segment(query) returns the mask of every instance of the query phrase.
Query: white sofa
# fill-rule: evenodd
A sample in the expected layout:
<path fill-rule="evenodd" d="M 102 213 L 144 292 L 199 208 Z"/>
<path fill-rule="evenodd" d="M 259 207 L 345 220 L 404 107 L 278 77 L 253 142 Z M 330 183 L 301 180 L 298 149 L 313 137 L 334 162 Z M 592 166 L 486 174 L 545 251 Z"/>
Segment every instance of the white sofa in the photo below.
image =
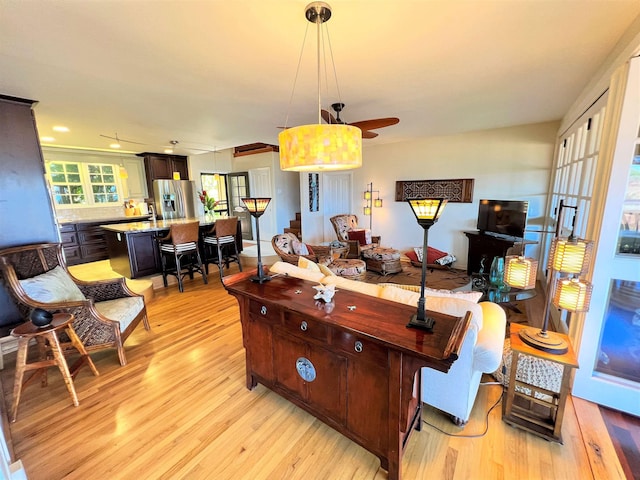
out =
<path fill-rule="evenodd" d="M 447 374 L 427 368 L 422 368 L 422 398 L 423 402 L 451 415 L 455 424 L 463 425 L 468 421 L 478 390 L 482 374 L 495 372 L 500 365 L 505 337 L 506 319 L 505 311 L 498 305 L 490 302 L 478 302 L 480 294 L 476 292 L 453 292 L 446 290 L 425 289 L 425 309 L 462 317 L 467 311 L 472 311 L 472 318 L 461 348 L 460 355 Z M 334 284 L 340 289 L 349 290 L 418 307 L 419 287 L 404 286 L 391 284 L 369 284 L 328 274 L 326 269 L 321 269 L 312 262 L 304 262 L 304 268 L 283 262 L 276 262 L 270 269 L 271 273 L 285 275 L 325 284 Z"/>

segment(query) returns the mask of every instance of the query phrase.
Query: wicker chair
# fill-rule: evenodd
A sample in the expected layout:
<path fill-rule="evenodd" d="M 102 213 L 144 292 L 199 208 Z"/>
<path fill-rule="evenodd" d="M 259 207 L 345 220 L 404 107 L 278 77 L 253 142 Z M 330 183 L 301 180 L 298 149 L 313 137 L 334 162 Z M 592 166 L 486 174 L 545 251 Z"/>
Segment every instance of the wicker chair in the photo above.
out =
<path fill-rule="evenodd" d="M 299 260 L 299 257 L 302 256 L 316 263 L 322 264 L 326 266 L 332 263 L 332 259 L 331 248 L 328 246 L 310 246 L 313 252 L 306 255 L 295 254 L 293 248 L 294 242 L 299 242 L 299 240 L 295 234 L 287 232 L 282 234 L 276 235 L 271 239 L 272 246 L 277 255 L 285 262 L 297 265 Z"/>
<path fill-rule="evenodd" d="M 312 250 L 307 254 L 296 254 L 294 246 L 297 241 L 300 247 L 303 245 L 293 233 L 284 233 L 273 237 L 271 242 L 274 250 L 280 257 L 284 261 L 292 264 L 297 265 L 301 256 L 327 268 L 336 275 L 356 280 L 364 280 L 366 277 L 366 265 L 364 261 L 359 259 L 352 259 L 334 258 L 334 253 L 330 246 L 315 246 L 305 245 L 306 248 Z"/>
<path fill-rule="evenodd" d="M 60 244 L 34 244 L 0 250 L 0 279 L 13 299 L 23 318 L 27 319 L 31 310 L 37 307 L 53 312 L 66 312 L 74 315 L 73 327 L 87 351 L 116 347 L 120 363 L 123 367 L 127 363 L 123 344 L 141 320 L 146 330 L 150 329 L 143 296 L 132 292 L 126 284 L 124 278 L 95 281 L 83 281 L 75 278 L 68 272 Z M 69 339 L 61 335 L 61 346 L 68 351 L 72 345 Z"/>

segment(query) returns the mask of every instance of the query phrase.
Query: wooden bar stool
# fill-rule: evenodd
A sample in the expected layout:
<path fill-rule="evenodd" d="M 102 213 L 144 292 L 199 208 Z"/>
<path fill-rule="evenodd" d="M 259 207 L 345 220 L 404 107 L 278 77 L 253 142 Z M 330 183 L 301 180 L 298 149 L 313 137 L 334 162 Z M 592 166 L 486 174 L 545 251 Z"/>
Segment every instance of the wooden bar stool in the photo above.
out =
<path fill-rule="evenodd" d="M 17 327 L 10 333 L 18 339 L 18 345 L 12 407 L 11 412 L 11 421 L 15 423 L 17 416 L 17 410 L 23 386 L 27 385 L 36 375 L 40 373 L 42 386 L 47 386 L 47 367 L 57 365 L 60 370 L 75 407 L 79 405 L 78 399 L 73 382 L 78 370 L 84 363 L 88 364 L 94 375 L 99 376 L 98 372 L 88 353 L 72 327 L 73 315 L 64 313 L 53 314 L 53 319 L 50 324 L 44 327 L 38 327 L 29 321 Z M 81 355 L 79 360 L 69 369 L 58 339 L 58 334 L 60 330 L 65 330 L 70 339 L 72 344 Z M 27 363 L 28 343 L 33 338 L 37 341 L 39 352 L 39 361 Z M 23 381 L 25 372 L 34 370 L 27 379 Z M 50 350 L 52 358 L 47 358 Z"/>

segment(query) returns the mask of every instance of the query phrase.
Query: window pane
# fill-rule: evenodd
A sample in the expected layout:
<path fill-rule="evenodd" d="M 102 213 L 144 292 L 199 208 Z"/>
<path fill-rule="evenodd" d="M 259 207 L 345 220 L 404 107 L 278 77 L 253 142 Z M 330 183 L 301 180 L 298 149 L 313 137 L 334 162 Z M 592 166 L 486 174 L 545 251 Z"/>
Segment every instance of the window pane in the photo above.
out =
<path fill-rule="evenodd" d="M 56 174 L 52 174 L 51 177 L 52 182 L 65 182 L 66 178 L 65 174 L 63 173 L 54 173 Z"/>
<path fill-rule="evenodd" d="M 623 208 L 618 241 L 618 246 L 617 253 L 625 254 L 640 255 L 640 145 L 637 145 L 634 157 L 632 161 Z"/>
<path fill-rule="evenodd" d="M 104 174 L 112 174 L 114 173 L 113 168 L 113 166 L 109 165 L 105 165 L 104 167 L 103 165 L 102 172 Z"/>
<path fill-rule="evenodd" d="M 65 163 L 66 170 L 67 172 L 74 173 L 79 173 L 80 171 L 80 169 L 79 164 L 75 163 L 67 163 L 66 165 Z"/>
<path fill-rule="evenodd" d="M 98 165 L 89 165 L 88 168 L 89 173 L 92 174 L 99 174 L 100 172 L 100 166 Z"/>
<path fill-rule="evenodd" d="M 50 170 L 53 174 L 54 173 L 64 172 L 64 167 L 62 164 L 52 163 L 50 165 Z"/>
<path fill-rule="evenodd" d="M 91 176 L 90 174 L 90 179 L 91 183 L 101 183 L 102 181 L 102 176 L 98 174 L 92 174 Z"/>
<path fill-rule="evenodd" d="M 67 181 L 70 183 L 80 183 L 81 181 L 80 175 L 78 174 L 71 174 L 67 175 Z"/>
<path fill-rule="evenodd" d="M 112 175 L 105 175 L 107 174 L 103 175 L 103 181 L 106 183 L 114 183 L 115 181 L 115 177 Z M 115 185 L 114 186 L 115 188 Z"/>

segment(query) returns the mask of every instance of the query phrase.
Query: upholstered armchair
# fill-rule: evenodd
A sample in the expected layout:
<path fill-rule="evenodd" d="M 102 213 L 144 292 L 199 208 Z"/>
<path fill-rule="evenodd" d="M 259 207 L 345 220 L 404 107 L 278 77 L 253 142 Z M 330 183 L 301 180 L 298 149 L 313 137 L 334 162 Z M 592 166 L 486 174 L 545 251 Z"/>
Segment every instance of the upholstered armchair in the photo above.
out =
<path fill-rule="evenodd" d="M 287 232 L 282 234 L 276 235 L 272 238 L 272 245 L 275 252 L 285 262 L 297 265 L 301 256 L 316 263 L 321 264 L 326 266 L 332 263 L 332 258 L 330 246 L 310 246 L 299 241 L 295 234 Z"/>
<path fill-rule="evenodd" d="M 356 215 L 352 214 L 340 214 L 332 217 L 330 219 L 336 233 L 338 240 L 349 245 L 349 252 L 346 258 L 360 258 L 362 251 L 380 246 L 380 236 L 372 236 L 370 230 L 358 226 L 358 219 Z"/>
<path fill-rule="evenodd" d="M 31 310 L 35 308 L 42 308 L 53 313 L 62 312 L 74 314 L 73 328 L 88 351 L 106 348 L 116 348 L 120 362 L 123 366 L 127 364 L 123 343 L 142 320 L 146 330 L 150 329 L 145 305 L 144 297 L 131 291 L 126 284 L 124 278 L 95 281 L 83 281 L 75 278 L 68 272 L 60 244 L 34 244 L 0 250 L 0 279 L 15 302 L 23 318 L 27 319 Z M 69 339 L 61 335 L 61 346 L 67 350 L 71 345 Z"/>

